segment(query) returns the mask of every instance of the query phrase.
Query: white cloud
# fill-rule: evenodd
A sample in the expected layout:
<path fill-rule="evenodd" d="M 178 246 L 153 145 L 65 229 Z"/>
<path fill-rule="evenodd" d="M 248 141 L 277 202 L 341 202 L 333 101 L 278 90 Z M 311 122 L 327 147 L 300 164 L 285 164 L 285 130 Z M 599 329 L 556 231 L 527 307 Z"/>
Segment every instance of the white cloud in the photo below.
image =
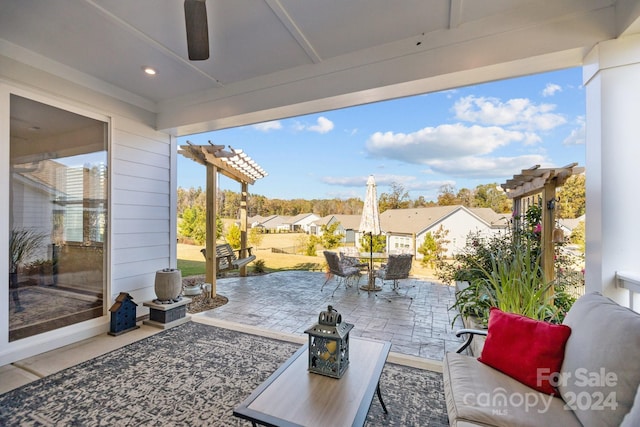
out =
<path fill-rule="evenodd" d="M 562 90 L 561 86 L 552 83 L 548 83 L 545 88 L 542 92 L 542 96 L 545 97 L 553 96 L 557 92 L 561 92 Z"/>
<path fill-rule="evenodd" d="M 529 168 L 533 165 L 546 163 L 544 156 L 534 154 L 511 157 L 497 157 L 493 158 L 487 157 L 480 158 L 471 156 L 454 159 L 437 159 L 426 163 L 436 172 L 455 176 L 472 178 L 474 177 L 486 179 L 493 178 L 507 178 L 523 169 Z"/>
<path fill-rule="evenodd" d="M 316 132 L 322 134 L 330 132 L 334 127 L 334 123 L 330 120 L 323 116 L 319 116 L 317 120 L 315 125 L 309 125 L 299 122 L 295 122 L 293 125 L 293 129 L 296 131 L 305 131 Z"/>
<path fill-rule="evenodd" d="M 424 181 L 420 180 L 414 175 L 374 174 L 378 191 L 378 196 L 387 191 L 384 187 L 390 186 L 392 183 L 399 184 L 407 191 L 431 191 L 438 190 L 444 185 L 455 185 L 455 181 L 450 180 L 430 181 Z M 358 188 L 362 189 L 362 194 L 359 194 L 355 197 L 364 197 L 368 176 L 344 177 L 335 177 L 323 177 L 321 182 L 332 185 Z"/>
<path fill-rule="evenodd" d="M 524 135 L 524 139 L 523 141 L 524 145 L 534 145 L 539 143 L 543 141 L 542 140 L 541 138 L 538 134 L 531 132 L 526 132 L 522 135 Z"/>
<path fill-rule="evenodd" d="M 586 143 L 586 131 L 585 126 L 586 124 L 585 119 L 582 115 L 577 118 L 577 127 L 572 130 L 570 134 L 563 142 L 564 145 L 580 145 Z"/>
<path fill-rule="evenodd" d="M 337 177 L 333 176 L 322 177 L 322 182 L 332 185 L 360 187 L 365 188 L 369 175 L 365 175 L 363 176 L 351 176 L 347 177 L 341 176 Z M 375 181 L 377 186 L 384 185 L 388 185 L 394 182 L 399 183 L 403 183 L 414 180 L 416 176 L 387 174 L 374 174 Z"/>
<path fill-rule="evenodd" d="M 259 131 L 265 132 L 269 132 L 269 131 L 282 129 L 282 125 L 281 122 L 276 120 L 277 121 L 270 121 L 256 124 L 251 127 Z"/>
<path fill-rule="evenodd" d="M 309 126 L 307 129 L 310 131 L 317 132 L 323 134 L 333 130 L 334 126 L 333 122 L 323 116 L 320 116 L 317 120 L 317 124 L 315 125 Z"/>
<path fill-rule="evenodd" d="M 465 121 L 487 125 L 504 126 L 514 129 L 522 129 L 531 131 L 550 130 L 566 122 L 566 117 L 552 112 L 557 108 L 552 104 L 536 104 L 525 98 L 516 98 L 503 102 L 497 98 L 477 97 L 471 95 L 460 99 L 455 103 L 453 108 L 457 118 Z"/>
<path fill-rule="evenodd" d="M 461 124 L 441 125 L 437 127 L 428 127 L 409 134 L 388 132 L 377 132 L 370 136 L 365 146 L 372 156 L 385 157 L 415 164 L 425 164 L 434 159 L 454 159 L 467 156 L 479 156 L 488 154 L 499 148 L 515 141 L 527 142 L 531 137 L 521 132 L 506 130 L 496 126 L 484 127 L 475 125 L 470 127 Z"/>

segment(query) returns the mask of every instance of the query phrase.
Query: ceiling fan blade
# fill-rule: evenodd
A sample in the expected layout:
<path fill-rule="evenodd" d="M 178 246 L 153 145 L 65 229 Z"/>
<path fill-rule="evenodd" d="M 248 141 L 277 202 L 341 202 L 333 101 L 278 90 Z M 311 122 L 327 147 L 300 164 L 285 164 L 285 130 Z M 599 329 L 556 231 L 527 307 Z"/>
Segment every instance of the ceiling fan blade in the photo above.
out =
<path fill-rule="evenodd" d="M 188 55 L 190 60 L 205 60 L 209 58 L 209 45 L 207 17 L 205 0 L 185 0 L 184 4 Z"/>

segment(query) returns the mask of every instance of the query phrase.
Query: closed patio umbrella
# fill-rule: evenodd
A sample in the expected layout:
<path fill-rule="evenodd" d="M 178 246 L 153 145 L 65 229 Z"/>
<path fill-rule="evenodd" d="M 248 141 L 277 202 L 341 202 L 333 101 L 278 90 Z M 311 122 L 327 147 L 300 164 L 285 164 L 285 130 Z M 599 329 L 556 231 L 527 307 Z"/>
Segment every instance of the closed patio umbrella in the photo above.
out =
<path fill-rule="evenodd" d="M 370 291 L 377 291 L 381 288 L 376 288 L 373 267 L 373 235 L 377 235 L 381 234 L 380 221 L 377 196 L 376 185 L 373 175 L 370 175 L 367 181 L 367 187 L 359 230 L 360 232 L 369 234 L 370 244 L 370 250 L 369 271 L 368 284 L 360 289 Z"/>

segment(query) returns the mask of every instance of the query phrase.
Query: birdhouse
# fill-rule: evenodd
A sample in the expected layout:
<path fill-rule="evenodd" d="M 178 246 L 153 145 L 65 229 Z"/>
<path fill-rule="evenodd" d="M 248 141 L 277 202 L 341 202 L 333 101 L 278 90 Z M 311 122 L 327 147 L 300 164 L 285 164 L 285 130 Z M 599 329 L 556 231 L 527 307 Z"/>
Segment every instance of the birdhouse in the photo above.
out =
<path fill-rule="evenodd" d="M 116 299 L 114 304 L 109 310 L 111 314 L 110 329 L 109 334 L 114 336 L 139 328 L 136 324 L 136 310 L 137 304 L 134 303 L 131 296 L 127 293 L 121 292 Z"/>
<path fill-rule="evenodd" d="M 329 304 L 327 311 L 320 312 L 318 323 L 305 331 L 309 335 L 308 357 L 308 371 L 336 378 L 340 378 L 347 369 L 349 362 L 349 334 L 354 325 L 342 321 L 342 316 Z"/>

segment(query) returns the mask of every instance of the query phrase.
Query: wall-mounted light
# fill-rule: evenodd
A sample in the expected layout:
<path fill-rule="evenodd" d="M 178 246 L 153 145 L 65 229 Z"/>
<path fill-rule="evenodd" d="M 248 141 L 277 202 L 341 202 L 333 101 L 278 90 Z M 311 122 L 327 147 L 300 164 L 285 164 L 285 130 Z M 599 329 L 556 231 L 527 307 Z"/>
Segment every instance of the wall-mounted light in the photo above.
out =
<path fill-rule="evenodd" d="M 547 209 L 550 210 L 554 210 L 557 202 L 561 201 L 559 200 L 561 199 L 555 197 L 553 198 L 547 202 Z"/>

